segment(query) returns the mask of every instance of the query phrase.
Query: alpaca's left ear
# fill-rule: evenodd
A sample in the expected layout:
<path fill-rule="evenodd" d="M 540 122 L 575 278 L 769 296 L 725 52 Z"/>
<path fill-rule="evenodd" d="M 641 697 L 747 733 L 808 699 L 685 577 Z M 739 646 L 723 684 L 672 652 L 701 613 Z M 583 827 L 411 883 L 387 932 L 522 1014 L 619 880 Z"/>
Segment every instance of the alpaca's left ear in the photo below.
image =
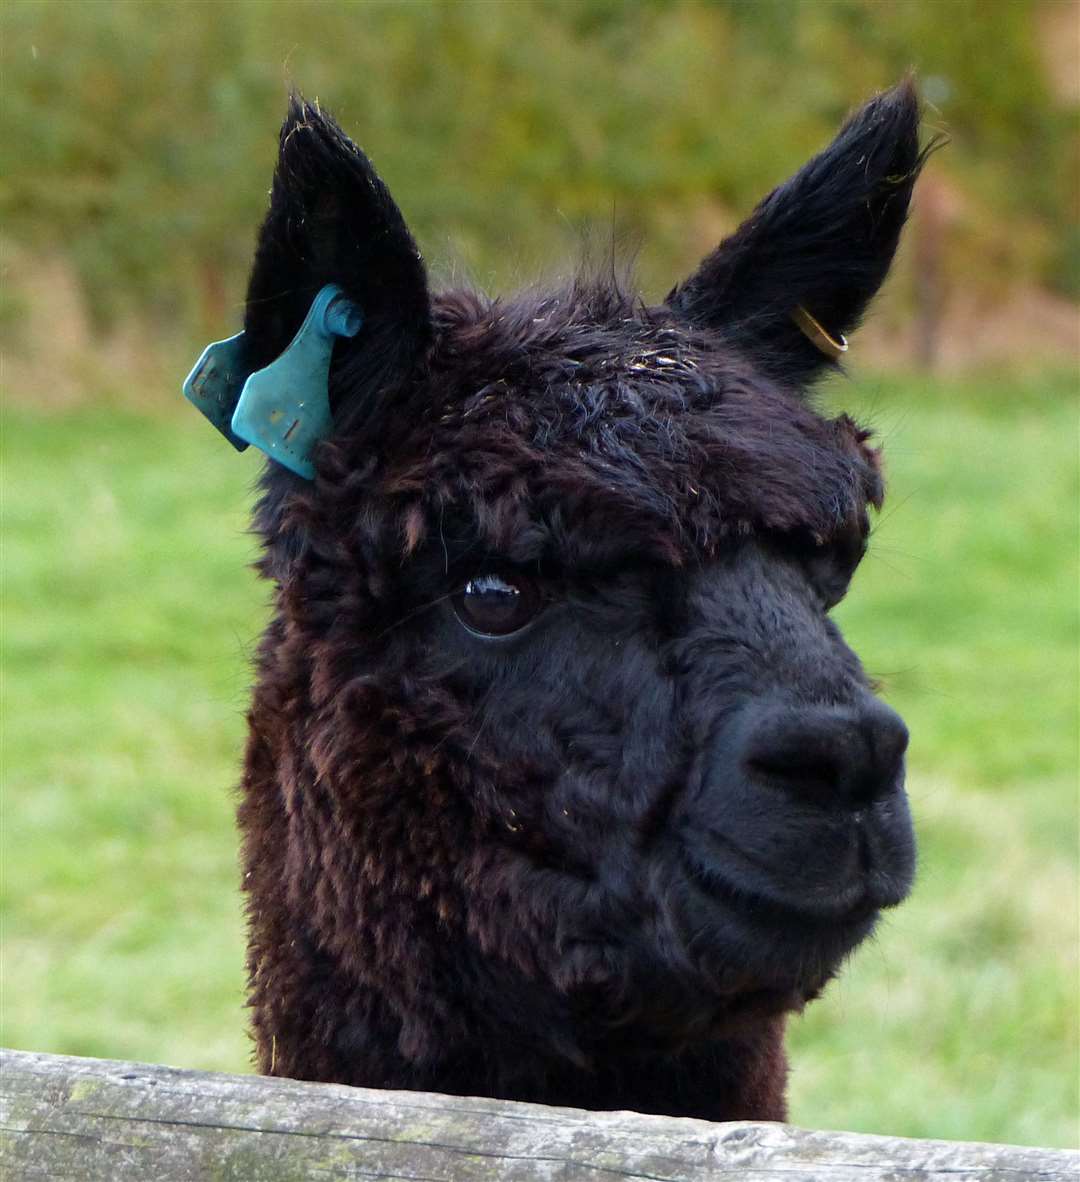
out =
<path fill-rule="evenodd" d="M 833 142 L 789 180 L 766 197 L 743 224 L 704 260 L 697 272 L 668 296 L 667 303 L 681 318 L 722 333 L 770 375 L 798 383 L 810 382 L 846 345 L 845 335 L 853 329 L 888 272 L 907 213 L 913 186 L 926 153 L 918 149 L 918 100 L 910 79 L 873 99 L 850 118 Z"/>

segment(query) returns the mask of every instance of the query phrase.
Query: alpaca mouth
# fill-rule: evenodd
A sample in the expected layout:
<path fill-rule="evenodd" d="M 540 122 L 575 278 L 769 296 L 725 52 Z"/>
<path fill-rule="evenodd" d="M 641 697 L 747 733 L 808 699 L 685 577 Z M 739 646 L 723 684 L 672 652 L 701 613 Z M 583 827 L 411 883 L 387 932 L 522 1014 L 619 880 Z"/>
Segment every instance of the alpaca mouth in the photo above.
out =
<path fill-rule="evenodd" d="M 683 872 L 699 892 L 769 927 L 771 922 L 832 926 L 864 922 L 881 910 L 898 905 L 909 894 L 914 874 L 914 842 L 905 801 L 892 797 L 859 809 L 827 812 L 808 809 L 771 811 L 756 818 L 753 824 L 716 825 L 710 824 L 684 825 L 678 849 Z"/>
<path fill-rule="evenodd" d="M 772 867 L 765 859 L 748 852 L 721 833 L 707 832 L 683 849 L 683 867 L 694 886 L 707 895 L 767 921 L 770 917 L 788 922 L 794 919 L 805 923 L 830 925 L 868 919 L 893 901 L 879 872 L 872 867 L 865 837 L 861 832 L 855 836 L 845 865 L 832 868 L 826 879 L 815 876 L 813 881 L 784 882 L 784 867 Z"/>
<path fill-rule="evenodd" d="M 723 1019 L 748 1019 L 786 1011 L 797 1011 L 819 993 L 841 963 L 873 931 L 881 909 L 866 881 L 845 882 L 828 895 L 820 893 L 810 900 L 784 892 L 759 892 L 728 865 L 721 869 L 685 850 L 680 862 L 688 889 L 682 893 L 685 948 L 722 1003 Z"/>
<path fill-rule="evenodd" d="M 719 903 L 725 910 L 737 912 L 758 927 L 782 926 L 789 929 L 795 924 L 811 936 L 816 932 L 831 932 L 836 929 L 863 924 L 876 918 L 881 908 L 863 882 L 848 882 L 831 893 L 818 892 L 813 896 L 794 897 L 783 894 L 762 893 L 739 882 L 734 874 L 730 876 L 711 868 L 706 869 L 687 859 L 684 865 L 694 889 L 714 904 Z"/>

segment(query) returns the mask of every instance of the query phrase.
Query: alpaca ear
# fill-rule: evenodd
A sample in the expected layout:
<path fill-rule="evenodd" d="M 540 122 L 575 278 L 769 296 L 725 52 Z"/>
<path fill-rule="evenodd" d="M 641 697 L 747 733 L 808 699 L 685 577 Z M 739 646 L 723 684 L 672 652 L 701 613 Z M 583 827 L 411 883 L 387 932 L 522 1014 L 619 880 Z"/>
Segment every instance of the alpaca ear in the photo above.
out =
<path fill-rule="evenodd" d="M 683 319 L 722 333 L 772 376 L 800 383 L 809 382 L 844 350 L 846 339 L 887 275 L 907 213 L 913 185 L 926 155 L 918 146 L 919 103 L 910 78 L 867 103 L 848 120 L 832 143 L 758 205 L 748 219 L 702 262 L 697 272 L 668 295 L 667 304 Z"/>
<path fill-rule="evenodd" d="M 359 335 L 335 346 L 348 355 L 349 390 L 383 384 L 407 369 L 424 349 L 431 331 L 426 275 L 422 258 L 398 208 L 365 155 L 318 106 L 293 95 L 280 135 L 279 155 L 271 189 L 269 210 L 259 233 L 247 297 L 244 326 L 250 362 L 253 370 L 269 364 L 281 354 L 302 324 L 318 292 L 327 284 L 337 284 L 358 307 L 364 322 Z M 331 374 L 331 397 L 334 404 L 342 397 Z M 339 412 L 350 408 L 335 406 L 335 425 Z"/>

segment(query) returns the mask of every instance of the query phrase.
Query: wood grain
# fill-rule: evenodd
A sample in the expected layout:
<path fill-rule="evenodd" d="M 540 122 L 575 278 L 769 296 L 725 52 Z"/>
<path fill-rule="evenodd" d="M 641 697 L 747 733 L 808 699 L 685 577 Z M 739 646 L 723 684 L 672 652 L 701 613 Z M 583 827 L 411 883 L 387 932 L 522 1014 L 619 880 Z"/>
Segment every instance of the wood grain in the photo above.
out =
<path fill-rule="evenodd" d="M 876 1182 L 1022 1182 L 1078 1182 L 1080 1154 L 1055 1150 L 806 1131 L 780 1124 L 719 1124 L 622 1112 L 597 1113 L 486 1099 L 372 1090 L 265 1078 L 196 1072 L 154 1065 L 5 1051 L 0 1052 L 0 1162 L 5 1180 L 68 1179 L 80 1182 L 205 1182 L 322 1179 L 393 1179 L 405 1182 L 563 1182 L 570 1179 L 669 1182 L 729 1179 L 741 1182 Z"/>

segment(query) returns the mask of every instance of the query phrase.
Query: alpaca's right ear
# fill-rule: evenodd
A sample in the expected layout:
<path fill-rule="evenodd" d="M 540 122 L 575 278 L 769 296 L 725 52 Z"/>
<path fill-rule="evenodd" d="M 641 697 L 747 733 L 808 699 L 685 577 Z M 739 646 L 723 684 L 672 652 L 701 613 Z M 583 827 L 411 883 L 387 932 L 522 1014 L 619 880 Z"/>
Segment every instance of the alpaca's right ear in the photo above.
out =
<path fill-rule="evenodd" d="M 269 210 L 260 231 L 247 296 L 244 327 L 251 369 L 268 365 L 281 354 L 301 326 L 319 290 L 328 284 L 337 284 L 361 312 L 364 327 L 355 339 L 338 343 L 349 355 L 350 388 L 380 386 L 400 376 L 423 353 L 430 336 L 430 313 L 426 275 L 422 258 L 397 206 L 365 155 L 318 106 L 294 95 L 281 131 L 279 155 L 271 189 Z"/>

